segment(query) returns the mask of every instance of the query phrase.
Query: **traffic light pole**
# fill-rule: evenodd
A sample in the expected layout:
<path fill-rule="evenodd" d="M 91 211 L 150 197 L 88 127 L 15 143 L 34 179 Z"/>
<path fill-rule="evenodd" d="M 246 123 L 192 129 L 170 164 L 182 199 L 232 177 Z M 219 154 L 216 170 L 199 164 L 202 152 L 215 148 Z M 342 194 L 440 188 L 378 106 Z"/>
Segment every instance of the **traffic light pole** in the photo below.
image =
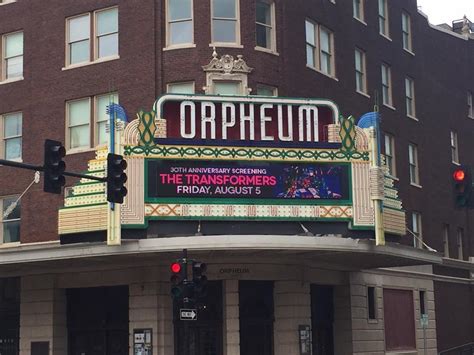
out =
<path fill-rule="evenodd" d="M 44 171 L 44 166 L 41 166 L 24 163 L 17 162 L 8 160 L 0 159 L 0 165 L 8 166 L 18 168 L 37 171 Z M 103 182 L 107 182 L 107 178 L 104 178 L 78 173 L 63 171 L 62 175 L 80 178 L 82 178 Z"/>

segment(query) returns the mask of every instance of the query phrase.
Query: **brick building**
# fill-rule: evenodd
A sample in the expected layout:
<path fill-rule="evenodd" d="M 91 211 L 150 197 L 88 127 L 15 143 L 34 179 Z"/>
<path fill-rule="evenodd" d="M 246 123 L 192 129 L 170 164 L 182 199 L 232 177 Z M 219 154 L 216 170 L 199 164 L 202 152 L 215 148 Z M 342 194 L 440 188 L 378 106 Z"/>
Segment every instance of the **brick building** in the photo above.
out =
<path fill-rule="evenodd" d="M 43 354 L 45 345 L 51 354 L 133 354 L 139 332 L 145 328 L 155 354 L 305 354 L 298 326 L 310 326 L 312 333 L 312 354 L 436 353 L 474 342 L 472 211 L 454 210 L 451 183 L 452 168 L 460 164 L 474 166 L 473 149 L 474 39 L 468 19 L 450 25 L 434 26 L 417 9 L 416 0 L 319 0 L 255 0 L 162 0 L 0 1 L 0 152 L 2 158 L 42 165 L 44 138 L 65 142 L 67 170 L 86 171 L 90 162 L 99 161 L 107 143 L 105 106 L 116 101 L 125 108 L 130 122 L 140 110 L 151 111 L 156 99 L 165 93 L 306 98 L 325 98 L 337 104 L 343 116 L 359 117 L 379 106 L 387 177 L 394 182 L 407 217 L 405 235 L 387 234 L 387 246 L 373 247 L 374 230 L 355 230 L 342 223 L 279 221 L 149 220 L 144 228 L 123 228 L 121 246 L 106 246 L 106 232 L 58 234 L 58 214 L 78 180 L 68 179 L 65 195 L 44 194 L 40 184 L 32 185 L 13 212 L 3 217 L 0 237 L 0 354 Z M 184 247 L 195 258 L 208 263 L 209 290 L 207 298 L 209 308 L 190 326 L 177 320 L 170 293 L 168 264 L 180 256 Z M 33 172 L 2 166 L 0 170 L 0 203 L 4 213 L 33 180 Z M 239 70 L 212 69 L 212 59 L 221 60 L 227 55 L 245 66 Z"/>

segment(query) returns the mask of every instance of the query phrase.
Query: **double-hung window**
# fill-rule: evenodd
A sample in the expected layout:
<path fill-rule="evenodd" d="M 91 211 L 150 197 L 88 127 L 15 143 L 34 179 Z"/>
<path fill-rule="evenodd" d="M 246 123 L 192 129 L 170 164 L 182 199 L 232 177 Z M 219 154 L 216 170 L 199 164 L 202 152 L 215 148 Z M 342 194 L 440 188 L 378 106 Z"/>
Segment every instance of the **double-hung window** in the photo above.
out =
<path fill-rule="evenodd" d="M 240 34 L 239 11 L 239 0 L 211 0 L 212 36 L 212 43 L 222 45 L 240 45 Z"/>
<path fill-rule="evenodd" d="M 409 144 L 409 169 L 410 183 L 415 185 L 419 185 L 419 175 L 418 158 L 417 145 L 413 144 Z"/>
<path fill-rule="evenodd" d="M 118 103 L 118 95 L 114 93 L 68 101 L 66 105 L 67 131 L 66 138 L 66 143 L 68 151 L 81 151 L 86 150 L 98 145 L 106 144 L 108 140 L 107 124 L 109 119 L 106 109 L 111 103 Z"/>
<path fill-rule="evenodd" d="M 473 98 L 473 94 L 472 92 L 468 92 L 467 95 L 468 113 L 468 117 L 474 119 L 474 115 Z"/>
<path fill-rule="evenodd" d="M 406 14 L 408 13 L 403 12 L 402 15 L 402 34 L 403 48 L 408 51 L 412 53 L 412 41 L 411 24 L 411 20 L 410 15 Z"/>
<path fill-rule="evenodd" d="M 11 113 L 0 116 L 0 120 L 2 124 L 1 131 L 2 135 L 2 145 L 3 157 L 8 160 L 21 160 L 22 156 L 22 115 L 21 111 L 16 113 Z"/>
<path fill-rule="evenodd" d="M 14 203 L 18 198 L 18 196 L 13 196 L 9 197 L 0 198 L 0 210 L 1 212 L 0 219 L 2 223 L 2 227 L 0 231 L 0 244 L 5 243 L 20 242 L 20 202 L 17 203 L 15 207 Z"/>
<path fill-rule="evenodd" d="M 452 162 L 458 164 L 459 162 L 459 157 L 458 142 L 457 133 L 453 131 L 451 131 L 450 134 L 451 152 L 452 158 Z"/>
<path fill-rule="evenodd" d="M 67 46 L 66 61 L 68 66 L 93 62 L 97 60 L 101 60 L 109 58 L 114 58 L 118 56 L 118 45 L 119 41 L 118 28 L 118 7 L 105 9 L 69 18 L 66 20 L 67 36 Z"/>
<path fill-rule="evenodd" d="M 324 27 L 309 20 L 306 20 L 305 24 L 306 32 L 306 43 L 307 65 L 309 67 L 315 69 L 328 76 L 335 77 L 334 48 L 334 36 L 332 32 Z"/>
<path fill-rule="evenodd" d="M 395 146 L 394 137 L 393 136 L 389 134 L 385 134 L 384 136 L 385 158 L 388 174 L 395 177 L 396 175 L 396 167 L 395 150 Z"/>
<path fill-rule="evenodd" d="M 364 6 L 364 1 L 366 0 L 353 0 L 353 17 L 363 22 L 365 21 Z"/>
<path fill-rule="evenodd" d="M 416 117 L 415 106 L 415 95 L 414 80 L 406 76 L 405 81 L 405 85 L 406 107 L 406 113 L 408 117 L 414 118 Z"/>
<path fill-rule="evenodd" d="M 388 106 L 393 107 L 392 96 L 391 70 L 390 66 L 386 64 L 382 64 L 381 67 L 382 89 L 382 100 L 383 104 Z"/>
<path fill-rule="evenodd" d="M 194 40 L 193 29 L 193 0 L 167 0 L 167 47 L 181 46 L 192 45 Z"/>
<path fill-rule="evenodd" d="M 412 231 L 416 236 L 416 238 L 414 238 L 414 247 L 421 248 L 423 247 L 422 226 L 421 223 L 421 214 L 418 212 L 412 212 Z"/>
<path fill-rule="evenodd" d="M 389 38 L 389 24 L 388 11 L 388 7 L 387 0 L 378 0 L 378 9 L 379 29 L 379 33 L 384 36 L 388 38 Z"/>
<path fill-rule="evenodd" d="M 356 90 L 357 92 L 366 94 L 367 93 L 367 89 L 366 66 L 366 57 L 365 52 L 359 49 L 355 49 L 355 70 L 356 86 Z"/>
<path fill-rule="evenodd" d="M 0 66 L 0 81 L 22 79 L 23 77 L 23 32 L 19 31 L 21 32 L 17 32 L 6 34 L 0 37 L 0 48 L 4 47 L 3 48 L 2 53 L 2 62 Z"/>
<path fill-rule="evenodd" d="M 261 48 L 269 50 L 273 52 L 276 52 L 275 27 L 274 2 L 270 0 L 257 0 L 256 5 L 256 42 L 257 48 Z"/>

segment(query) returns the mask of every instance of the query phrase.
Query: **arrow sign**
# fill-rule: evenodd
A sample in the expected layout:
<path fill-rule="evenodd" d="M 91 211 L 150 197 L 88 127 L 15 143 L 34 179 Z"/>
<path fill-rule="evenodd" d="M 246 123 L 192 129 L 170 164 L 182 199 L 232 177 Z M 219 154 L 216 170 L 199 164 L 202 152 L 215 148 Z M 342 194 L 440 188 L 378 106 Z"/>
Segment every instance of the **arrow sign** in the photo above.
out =
<path fill-rule="evenodd" d="M 189 320 L 193 321 L 197 320 L 197 310 L 195 309 L 180 309 L 180 320 L 185 320 L 189 321 Z"/>

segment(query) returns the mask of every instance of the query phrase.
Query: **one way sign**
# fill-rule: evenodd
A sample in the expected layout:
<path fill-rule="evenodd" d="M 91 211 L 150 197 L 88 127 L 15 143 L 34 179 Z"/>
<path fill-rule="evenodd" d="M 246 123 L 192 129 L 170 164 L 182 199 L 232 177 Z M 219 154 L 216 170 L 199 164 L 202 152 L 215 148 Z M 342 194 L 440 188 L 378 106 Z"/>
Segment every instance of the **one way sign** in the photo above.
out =
<path fill-rule="evenodd" d="M 180 309 L 180 320 L 185 320 L 189 321 L 189 320 L 193 321 L 197 320 L 197 310 L 195 309 Z"/>

